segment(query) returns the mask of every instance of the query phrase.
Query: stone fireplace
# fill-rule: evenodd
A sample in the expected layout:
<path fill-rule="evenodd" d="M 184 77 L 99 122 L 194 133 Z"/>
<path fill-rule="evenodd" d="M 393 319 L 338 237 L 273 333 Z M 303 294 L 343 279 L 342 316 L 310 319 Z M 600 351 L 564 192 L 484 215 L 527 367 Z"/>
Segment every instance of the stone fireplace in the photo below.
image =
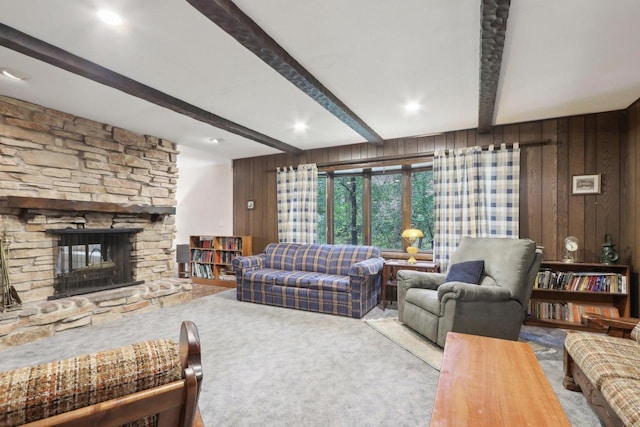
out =
<path fill-rule="evenodd" d="M 176 162 L 178 153 L 174 143 L 151 136 L 144 135 L 0 95 L 0 237 L 8 248 L 8 271 L 11 283 L 23 302 L 20 310 L 0 312 L 0 347 L 18 344 L 65 329 L 117 318 L 127 313 L 190 300 L 190 281 L 175 279 L 173 241 L 175 234 L 175 196 L 178 173 Z"/>

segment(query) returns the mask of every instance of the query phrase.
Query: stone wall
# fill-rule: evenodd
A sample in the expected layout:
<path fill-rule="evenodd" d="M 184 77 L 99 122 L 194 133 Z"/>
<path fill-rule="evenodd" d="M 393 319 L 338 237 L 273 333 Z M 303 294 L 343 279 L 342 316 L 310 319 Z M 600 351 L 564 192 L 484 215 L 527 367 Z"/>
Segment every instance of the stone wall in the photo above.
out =
<path fill-rule="evenodd" d="M 144 228 L 143 232 L 136 234 L 133 256 L 134 279 L 149 281 L 173 277 L 174 257 L 175 215 L 165 215 L 156 221 L 150 215 L 37 210 L 24 217 L 20 209 L 10 208 L 1 196 L 17 196 L 80 201 L 106 202 L 127 205 L 142 205 L 156 207 L 176 206 L 177 168 L 177 152 L 175 143 L 151 136 L 138 135 L 130 131 L 0 95 L 0 236 L 9 246 L 10 280 L 24 302 L 42 301 L 53 294 L 54 270 L 54 248 L 57 244 L 57 237 L 47 234 L 44 230 L 55 228 Z"/>

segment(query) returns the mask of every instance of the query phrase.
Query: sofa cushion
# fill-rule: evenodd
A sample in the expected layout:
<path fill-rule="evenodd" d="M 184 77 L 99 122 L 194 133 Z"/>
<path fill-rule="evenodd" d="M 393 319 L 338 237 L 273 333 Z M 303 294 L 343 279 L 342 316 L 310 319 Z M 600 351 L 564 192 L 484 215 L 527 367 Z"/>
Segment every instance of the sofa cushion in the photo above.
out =
<path fill-rule="evenodd" d="M 565 348 L 575 362 L 582 370 L 590 381 L 596 388 L 600 389 L 604 381 L 614 378 L 633 379 L 640 379 L 640 344 L 630 339 L 611 337 L 604 335 L 577 333 L 569 333 L 565 340 Z"/>
<path fill-rule="evenodd" d="M 436 290 L 415 288 L 407 289 L 405 301 L 417 306 L 435 315 L 440 316 L 441 314 L 441 305 L 438 299 L 438 294 Z"/>
<path fill-rule="evenodd" d="M 313 280 L 318 273 L 306 271 L 278 271 L 280 272 L 274 275 L 274 284 L 281 286 L 309 287 L 309 283 Z"/>
<path fill-rule="evenodd" d="M 243 279 L 251 283 L 266 284 L 272 284 L 276 282 L 276 278 L 283 276 L 283 270 L 268 268 L 260 268 L 262 269 L 250 270 L 244 273 Z"/>
<path fill-rule="evenodd" d="M 473 260 L 471 261 L 466 261 L 457 263 L 450 266 L 446 277 L 445 282 L 450 282 L 454 281 L 475 284 L 479 284 L 481 276 L 484 269 L 484 260 Z"/>
<path fill-rule="evenodd" d="M 623 422 L 625 426 L 636 426 L 640 425 L 640 379 L 628 379 L 617 378 L 605 380 L 601 388 L 603 396 L 618 416 Z"/>
<path fill-rule="evenodd" d="M 295 254 L 294 266 L 293 270 L 304 271 L 308 271 L 322 273 L 327 273 L 327 268 L 328 260 L 331 249 L 331 245 L 323 244 L 309 244 L 307 245 L 301 245 L 297 250 Z"/>
<path fill-rule="evenodd" d="M 301 245 L 297 243 L 271 243 L 265 249 L 265 256 L 264 267 L 280 270 L 294 270 L 295 258 L 296 253 Z"/>
<path fill-rule="evenodd" d="M 19 425 L 112 399 L 181 379 L 182 372 L 177 344 L 170 340 L 159 339 L 130 345 L 115 349 L 18 369 L 0 373 L 0 425 Z M 147 419 L 139 425 L 153 425 L 153 420 Z"/>
<path fill-rule="evenodd" d="M 336 275 L 322 274 L 324 275 L 318 274 L 311 279 L 308 285 L 309 288 L 319 290 L 334 292 L 350 292 L 350 278 L 347 276 Z"/>

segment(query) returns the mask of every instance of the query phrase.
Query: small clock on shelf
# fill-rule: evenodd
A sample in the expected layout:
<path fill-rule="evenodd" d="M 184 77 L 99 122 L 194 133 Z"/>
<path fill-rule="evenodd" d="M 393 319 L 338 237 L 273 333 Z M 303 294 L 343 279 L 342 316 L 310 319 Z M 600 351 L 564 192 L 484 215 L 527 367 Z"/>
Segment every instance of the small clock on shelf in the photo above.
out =
<path fill-rule="evenodd" d="M 564 239 L 563 246 L 564 252 L 564 256 L 562 261 L 566 263 L 574 263 L 578 262 L 578 252 L 579 246 L 577 238 L 573 236 L 569 236 Z"/>

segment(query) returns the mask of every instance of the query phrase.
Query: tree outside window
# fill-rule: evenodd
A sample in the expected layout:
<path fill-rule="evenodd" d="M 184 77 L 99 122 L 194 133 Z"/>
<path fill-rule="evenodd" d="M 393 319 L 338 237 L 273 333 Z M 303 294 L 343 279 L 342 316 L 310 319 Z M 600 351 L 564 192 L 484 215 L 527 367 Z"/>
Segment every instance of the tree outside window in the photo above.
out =
<path fill-rule="evenodd" d="M 317 187 L 318 191 L 317 204 L 317 212 L 318 218 L 317 222 L 318 230 L 318 243 L 327 243 L 327 221 L 326 210 L 327 206 L 326 191 L 326 186 L 327 180 L 325 175 L 319 175 L 318 178 Z"/>
<path fill-rule="evenodd" d="M 425 170 L 423 171 L 415 171 L 411 173 L 412 222 L 413 226 L 423 231 L 425 237 L 420 239 L 417 245 L 420 250 L 433 250 L 434 203 L 433 170 Z"/>
<path fill-rule="evenodd" d="M 362 214 L 363 216 L 362 201 L 363 195 L 362 190 L 363 176 L 349 175 L 351 176 L 337 176 L 334 180 L 334 244 L 350 244 L 354 245 L 363 244 Z"/>
<path fill-rule="evenodd" d="M 402 173 L 385 173 L 371 176 L 371 221 L 372 227 L 371 240 L 371 244 L 382 249 L 395 249 L 402 248 Z"/>

